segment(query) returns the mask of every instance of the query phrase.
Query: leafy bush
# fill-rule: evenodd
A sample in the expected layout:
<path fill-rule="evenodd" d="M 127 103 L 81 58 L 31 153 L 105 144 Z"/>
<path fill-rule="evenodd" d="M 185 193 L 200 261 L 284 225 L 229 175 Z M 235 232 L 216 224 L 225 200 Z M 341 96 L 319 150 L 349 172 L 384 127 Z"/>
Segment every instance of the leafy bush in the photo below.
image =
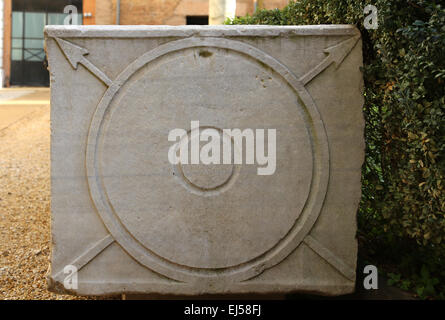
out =
<path fill-rule="evenodd" d="M 370 1 L 354 0 L 297 0 L 281 10 L 259 10 L 252 16 L 237 18 L 226 23 L 235 24 L 301 25 L 310 24 L 355 24 L 360 30 L 363 38 L 365 95 L 364 115 L 366 120 L 365 135 L 367 146 L 362 178 L 362 198 L 359 215 L 359 239 L 362 248 L 375 257 L 385 258 L 396 264 L 409 262 L 404 271 L 412 278 L 421 273 L 420 279 L 425 282 L 426 274 L 435 274 L 423 292 L 445 292 L 445 275 L 442 270 L 445 263 L 445 207 L 444 176 L 445 162 L 444 158 L 445 140 L 445 9 L 435 0 L 375 0 L 371 3 L 377 7 L 379 27 L 375 30 L 366 30 L 363 25 L 365 16 L 363 10 Z"/>

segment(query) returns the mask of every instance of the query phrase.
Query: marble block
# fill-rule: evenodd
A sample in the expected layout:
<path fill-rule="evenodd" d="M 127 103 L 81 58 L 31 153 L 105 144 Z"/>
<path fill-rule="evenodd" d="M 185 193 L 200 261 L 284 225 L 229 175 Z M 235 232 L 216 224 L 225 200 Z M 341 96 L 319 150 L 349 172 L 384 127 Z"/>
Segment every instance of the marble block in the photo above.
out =
<path fill-rule="evenodd" d="M 48 277 L 49 291 L 82 295 L 135 294 L 158 295 L 187 295 L 303 292 L 337 296 L 354 291 L 357 253 L 356 216 L 361 194 L 361 167 L 364 159 L 362 53 L 360 32 L 352 25 L 320 25 L 309 26 L 46 26 L 45 35 L 51 82 L 51 185 L 52 243 L 51 266 Z M 225 145 L 230 151 L 225 162 Z"/>

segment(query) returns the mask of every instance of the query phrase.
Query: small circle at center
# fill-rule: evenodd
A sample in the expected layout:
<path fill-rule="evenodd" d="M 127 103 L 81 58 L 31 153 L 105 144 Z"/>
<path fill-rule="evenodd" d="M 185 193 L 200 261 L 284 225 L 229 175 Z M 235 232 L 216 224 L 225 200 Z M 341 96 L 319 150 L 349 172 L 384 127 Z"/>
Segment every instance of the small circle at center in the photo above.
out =
<path fill-rule="evenodd" d="M 206 132 L 218 140 L 217 144 L 215 144 L 220 146 L 219 151 L 219 160 L 213 158 L 217 161 L 208 161 L 203 163 L 200 158 L 199 163 L 179 163 L 176 167 L 175 171 L 182 184 L 188 189 L 193 192 L 201 194 L 213 194 L 222 191 L 230 186 L 234 181 L 240 168 L 232 162 L 227 164 L 223 162 L 224 143 L 229 144 L 231 149 L 231 154 L 233 154 L 233 142 L 230 137 L 225 135 L 221 129 L 213 127 L 200 127 L 201 132 Z M 201 141 L 200 132 L 191 130 L 187 134 L 186 140 L 188 151 L 191 154 L 191 144 L 199 145 L 199 157 L 201 157 L 201 152 L 203 147 L 208 141 Z"/>
<path fill-rule="evenodd" d="M 181 165 L 182 172 L 184 176 L 188 181 L 191 184 L 198 188 L 205 190 L 212 190 L 222 186 L 228 182 L 233 173 L 233 169 L 234 169 L 232 164 L 187 164 L 185 165 Z"/>

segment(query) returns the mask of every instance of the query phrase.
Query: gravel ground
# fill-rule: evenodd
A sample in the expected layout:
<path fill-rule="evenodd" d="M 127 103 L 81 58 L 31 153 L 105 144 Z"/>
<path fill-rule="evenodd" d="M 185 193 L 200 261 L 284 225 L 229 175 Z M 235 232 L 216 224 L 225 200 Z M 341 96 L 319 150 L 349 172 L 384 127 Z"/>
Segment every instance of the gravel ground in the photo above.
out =
<path fill-rule="evenodd" d="M 50 243 L 50 127 L 49 106 L 43 106 L 9 127 L 0 130 L 0 299 L 83 299 L 79 297 L 52 294 L 46 290 L 46 274 L 49 265 Z"/>

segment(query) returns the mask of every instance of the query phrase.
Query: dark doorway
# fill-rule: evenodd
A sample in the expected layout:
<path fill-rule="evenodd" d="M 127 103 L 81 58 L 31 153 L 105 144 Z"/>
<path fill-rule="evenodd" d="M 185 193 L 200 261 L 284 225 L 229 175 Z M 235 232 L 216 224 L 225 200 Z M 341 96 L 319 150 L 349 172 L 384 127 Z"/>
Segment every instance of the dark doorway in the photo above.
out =
<path fill-rule="evenodd" d="M 45 25 L 51 25 L 64 24 L 64 21 L 68 14 L 63 12 L 66 5 L 74 5 L 77 9 L 77 23 L 82 24 L 82 0 L 12 0 L 11 65 L 10 85 L 45 86 L 49 86 L 49 75 L 47 68 L 46 56 L 44 50 L 44 40 L 43 29 Z"/>
<path fill-rule="evenodd" d="M 186 24 L 189 25 L 208 25 L 208 16 L 186 16 Z"/>

